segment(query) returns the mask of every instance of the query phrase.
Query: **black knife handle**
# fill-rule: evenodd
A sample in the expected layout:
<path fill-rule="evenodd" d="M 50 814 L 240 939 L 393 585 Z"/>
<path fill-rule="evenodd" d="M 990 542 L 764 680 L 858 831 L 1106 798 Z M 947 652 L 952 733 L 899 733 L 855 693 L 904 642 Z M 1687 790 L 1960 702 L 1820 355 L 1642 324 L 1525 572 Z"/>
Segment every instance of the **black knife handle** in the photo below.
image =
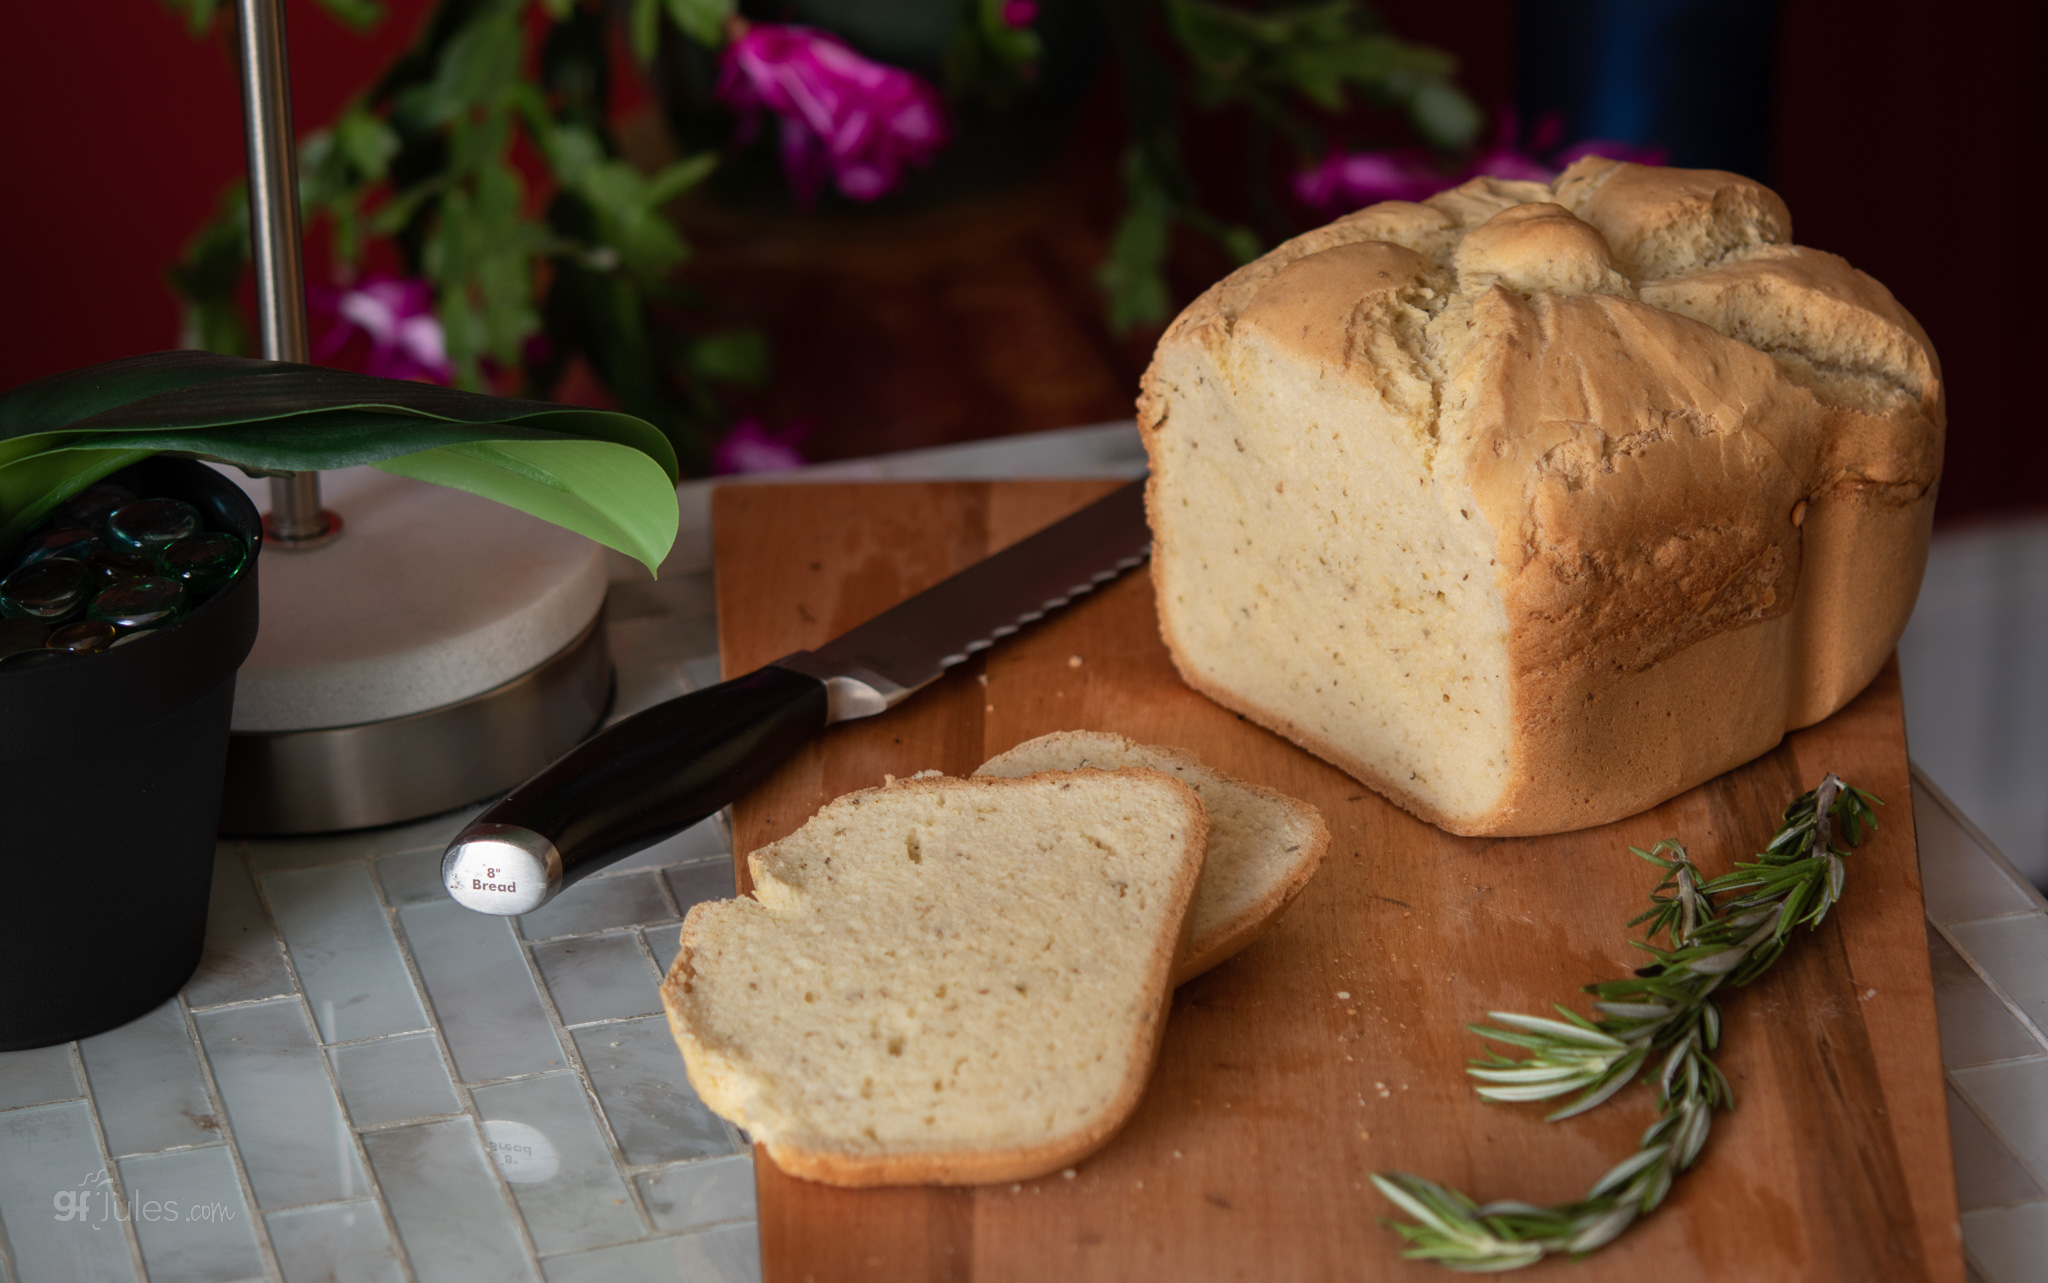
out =
<path fill-rule="evenodd" d="M 757 783 L 828 723 L 828 690 L 820 679 L 771 665 L 732 680 L 661 703 L 618 723 L 588 740 L 489 807 L 451 843 L 442 861 L 443 884 L 457 901 L 483 912 L 508 915 L 530 912 L 585 875 L 646 848 L 712 814 Z"/>

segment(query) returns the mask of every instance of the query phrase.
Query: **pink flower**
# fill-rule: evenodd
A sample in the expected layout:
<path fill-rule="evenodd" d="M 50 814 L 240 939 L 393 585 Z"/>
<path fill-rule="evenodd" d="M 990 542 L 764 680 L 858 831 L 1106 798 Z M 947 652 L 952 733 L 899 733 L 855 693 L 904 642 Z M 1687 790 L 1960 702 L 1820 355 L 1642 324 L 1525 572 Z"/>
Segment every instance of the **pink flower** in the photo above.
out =
<path fill-rule="evenodd" d="M 947 126 L 937 90 L 914 73 L 868 60 L 831 35 L 805 27 L 756 23 L 732 39 L 723 53 L 717 96 L 747 117 L 746 129 L 756 128 L 763 109 L 780 117 L 783 164 L 793 189 L 801 202 L 811 203 L 829 174 L 843 195 L 858 201 L 872 201 L 899 185 L 906 165 L 926 163 L 947 141 Z"/>
<path fill-rule="evenodd" d="M 1316 167 L 1295 174 L 1294 193 L 1306 204 L 1326 212 L 1355 209 L 1386 200 L 1419 201 L 1481 175 L 1548 183 L 1566 166 L 1587 154 L 1643 164 L 1662 165 L 1666 158 L 1665 148 L 1588 139 L 1554 150 L 1563 132 L 1563 118 L 1553 115 L 1540 120 L 1524 147 L 1516 144 L 1517 127 L 1513 112 L 1502 112 L 1493 144 L 1456 170 L 1445 169 L 1432 154 L 1419 148 L 1346 153 L 1334 151 Z"/>
<path fill-rule="evenodd" d="M 329 361 L 360 336 L 367 341 L 368 352 L 362 363 L 364 372 L 374 376 L 446 384 L 451 382 L 453 370 L 446 356 L 444 332 L 433 310 L 432 290 L 426 281 L 374 274 L 352 287 L 308 290 L 309 311 L 335 321 L 314 346 L 312 357 L 319 361 Z"/>
<path fill-rule="evenodd" d="M 1022 28 L 1030 26 L 1038 16 L 1039 6 L 1036 0 L 1005 0 L 1000 13 L 1002 21 L 1011 28 Z"/>
<path fill-rule="evenodd" d="M 1294 191 L 1303 202 L 1320 209 L 1355 208 L 1385 200 L 1419 201 L 1449 185 L 1431 153 L 1421 149 L 1403 149 L 1373 152 L 1333 153 L 1320 165 L 1295 175 Z"/>
<path fill-rule="evenodd" d="M 770 430 L 758 419 L 750 417 L 738 421 L 713 449 L 712 463 L 714 474 L 725 475 L 781 471 L 801 467 L 805 462 L 797 444 L 811 433 L 807 424 L 794 424 L 779 431 Z"/>

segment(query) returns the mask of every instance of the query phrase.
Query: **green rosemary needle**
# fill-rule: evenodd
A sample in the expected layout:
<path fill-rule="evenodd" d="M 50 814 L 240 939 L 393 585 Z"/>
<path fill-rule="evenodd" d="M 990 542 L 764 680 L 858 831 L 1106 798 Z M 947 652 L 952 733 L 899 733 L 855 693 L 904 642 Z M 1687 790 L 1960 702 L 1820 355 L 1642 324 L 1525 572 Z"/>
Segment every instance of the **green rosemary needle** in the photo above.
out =
<path fill-rule="evenodd" d="M 1487 1013 L 1495 1026 L 1467 1026 L 1497 1046 L 1522 1050 L 1519 1060 L 1494 1049 L 1468 1066 L 1487 1102 L 1527 1102 L 1578 1095 L 1548 1116 L 1553 1122 L 1605 1103 L 1640 1074 L 1656 1084 L 1659 1113 L 1630 1157 L 1615 1165 L 1577 1202 L 1545 1207 L 1514 1200 L 1480 1205 L 1466 1195 L 1409 1173 L 1375 1173 L 1373 1184 L 1413 1221 L 1387 1223 L 1408 1242 L 1403 1257 L 1432 1261 L 1462 1273 L 1520 1269 L 1552 1253 L 1585 1254 L 1605 1245 L 1663 1202 L 1675 1178 L 1699 1160 L 1717 1109 L 1733 1109 L 1732 1090 L 1713 1059 L 1723 1028 L 1715 993 L 1753 981 L 1776 961 L 1797 926 L 1817 927 L 1844 891 L 1845 857 L 1875 825 L 1876 798 L 1828 774 L 1817 788 L 1792 801 L 1783 814 L 1781 827 L 1762 854 L 1719 878 L 1706 881 L 1679 842 L 1667 840 L 1635 854 L 1665 871 L 1647 909 L 1627 925 L 1647 924 L 1643 941 L 1630 941 L 1652 961 L 1629 978 L 1588 985 L 1597 1021 L 1558 1005 L 1559 1019 L 1504 1012 Z"/>

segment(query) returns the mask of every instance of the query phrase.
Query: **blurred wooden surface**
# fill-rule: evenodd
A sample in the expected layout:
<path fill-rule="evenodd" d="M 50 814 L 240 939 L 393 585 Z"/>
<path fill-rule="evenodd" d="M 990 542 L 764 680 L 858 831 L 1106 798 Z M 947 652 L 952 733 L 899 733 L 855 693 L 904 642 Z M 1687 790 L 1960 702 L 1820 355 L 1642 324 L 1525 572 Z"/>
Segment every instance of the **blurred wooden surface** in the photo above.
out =
<path fill-rule="evenodd" d="M 734 809 L 737 853 L 787 834 L 833 795 L 929 767 L 964 775 L 993 753 L 1048 730 L 1088 726 L 1190 748 L 1221 769 L 1314 801 L 1334 833 L 1330 859 L 1280 924 L 1244 953 L 1178 992 L 1159 1068 L 1131 1125 L 1071 1178 L 971 1189 L 839 1190 L 787 1178 L 756 1152 L 765 1280 L 1438 1279 L 1439 1270 L 1402 1261 L 1367 1173 L 1410 1169 L 1487 1198 L 1572 1199 L 1632 1147 L 1654 1106 L 1642 1087 L 1588 1117 L 1547 1126 L 1538 1107 L 1482 1106 L 1461 1070 L 1479 1044 L 1463 1027 L 1489 1009 L 1539 1011 L 1637 963 L 1623 930 L 1655 879 L 1626 848 L 1678 836 L 1712 873 L 1763 844 L 1786 800 L 1830 769 L 1887 799 L 1878 833 L 1854 855 L 1845 904 L 1753 989 L 1729 1000 L 1723 1060 L 1740 1108 L 1719 1117 L 1705 1157 L 1656 1216 L 1586 1263 L 1548 1262 L 1536 1274 L 1579 1280 L 1962 1280 L 1963 1269 L 1895 668 L 1828 723 L 1791 736 L 1773 753 L 1645 814 L 1598 830 L 1535 839 L 1461 840 L 1418 822 L 1327 765 L 1185 689 L 1156 638 L 1149 578 L 1138 573 L 977 657 L 893 713 L 833 729 Z M 721 659 L 729 675 L 821 641 L 1102 493 L 1112 482 L 725 488 L 715 501 Z"/>

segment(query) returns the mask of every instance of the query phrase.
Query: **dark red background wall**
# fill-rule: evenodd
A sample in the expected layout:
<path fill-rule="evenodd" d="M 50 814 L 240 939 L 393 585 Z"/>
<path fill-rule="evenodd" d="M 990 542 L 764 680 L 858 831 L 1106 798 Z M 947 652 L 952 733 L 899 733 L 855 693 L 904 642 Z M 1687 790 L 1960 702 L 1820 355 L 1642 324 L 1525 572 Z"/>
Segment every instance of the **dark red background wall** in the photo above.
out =
<path fill-rule="evenodd" d="M 2048 100 L 2029 73 L 2048 32 L 2048 9 L 2024 0 L 1933 6 L 1901 0 L 1785 0 L 1782 11 L 1774 181 L 1793 209 L 1800 241 L 1840 253 L 1885 282 L 1930 331 L 1949 378 L 1950 446 L 1941 504 L 1943 521 L 2048 506 L 2048 431 L 2034 418 L 2034 388 L 2048 359 L 2048 311 L 2039 304 L 2048 273 L 2024 222 L 2043 206 Z M 177 308 L 162 273 L 241 167 L 240 108 L 232 56 L 220 38 L 197 40 L 156 0 L 12 5 L 0 51 L 0 120 L 8 121 L 0 236 L 6 258 L 0 387 L 75 365 L 177 344 Z M 349 33 L 308 0 L 288 0 L 299 128 L 322 124 L 409 39 L 429 0 L 391 0 L 392 16 L 371 35 Z M 1458 51 L 1469 89 L 1488 105 L 1511 99 L 1515 16 L 1512 0 L 1381 0 L 1396 31 Z"/>
<path fill-rule="evenodd" d="M 4 120 L 6 193 L 0 204 L 0 241 L 5 257 L 4 339 L 0 339 L 0 388 L 75 365 L 178 346 L 178 304 L 163 274 L 215 207 L 223 188 L 241 175 L 244 166 L 238 72 L 224 27 L 201 39 L 158 0 L 33 1 L 9 6 L 0 38 L 0 120 Z M 309 0 L 287 0 L 297 127 L 303 132 L 325 123 L 406 45 L 432 0 L 386 0 L 392 14 L 374 33 L 354 34 Z"/>

